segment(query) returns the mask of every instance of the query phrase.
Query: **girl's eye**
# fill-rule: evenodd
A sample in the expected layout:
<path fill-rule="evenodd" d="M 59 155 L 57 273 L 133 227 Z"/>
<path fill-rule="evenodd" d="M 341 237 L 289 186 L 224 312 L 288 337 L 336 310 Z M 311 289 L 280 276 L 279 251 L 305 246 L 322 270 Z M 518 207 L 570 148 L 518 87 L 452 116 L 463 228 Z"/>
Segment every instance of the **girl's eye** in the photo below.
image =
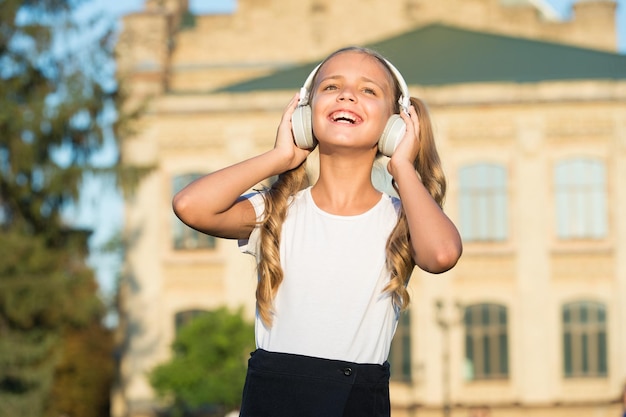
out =
<path fill-rule="evenodd" d="M 334 84 L 329 84 L 325 86 L 321 89 L 324 90 L 336 90 L 337 88 L 338 87 Z"/>
<path fill-rule="evenodd" d="M 374 89 L 370 88 L 364 88 L 363 91 L 364 93 L 369 94 L 376 95 L 376 91 L 375 93 Z"/>

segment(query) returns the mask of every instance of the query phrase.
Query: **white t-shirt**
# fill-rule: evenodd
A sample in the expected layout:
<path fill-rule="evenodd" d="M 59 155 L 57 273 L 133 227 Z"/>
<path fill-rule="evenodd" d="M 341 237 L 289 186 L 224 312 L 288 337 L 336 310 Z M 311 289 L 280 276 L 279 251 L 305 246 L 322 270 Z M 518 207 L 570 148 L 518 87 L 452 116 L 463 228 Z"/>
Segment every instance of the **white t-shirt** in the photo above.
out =
<path fill-rule="evenodd" d="M 296 354 L 361 363 L 382 363 L 386 362 L 397 321 L 397 312 L 392 303 L 391 295 L 382 292 L 390 278 L 385 263 L 385 250 L 387 239 L 397 221 L 401 201 L 384 194 L 373 208 L 362 214 L 351 216 L 332 215 L 322 210 L 314 203 L 309 187 L 294 196 L 283 225 L 280 246 L 280 254 L 284 277 L 274 301 L 274 318 L 272 327 L 267 329 L 257 314 L 255 329 L 257 347 L 268 351 Z M 248 240 L 239 240 L 240 251 L 258 256 L 259 227 L 253 230 Z M 265 203 L 261 194 L 255 193 L 248 196 L 255 209 L 258 219 L 262 218 Z"/>

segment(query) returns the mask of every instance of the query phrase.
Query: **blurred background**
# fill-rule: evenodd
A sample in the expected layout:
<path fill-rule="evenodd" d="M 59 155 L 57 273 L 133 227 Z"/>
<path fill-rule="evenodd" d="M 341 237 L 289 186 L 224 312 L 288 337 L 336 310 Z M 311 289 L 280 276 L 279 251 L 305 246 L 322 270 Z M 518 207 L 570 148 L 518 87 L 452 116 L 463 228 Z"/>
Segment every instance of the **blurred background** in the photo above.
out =
<path fill-rule="evenodd" d="M 254 348 L 253 331 L 255 274 L 253 259 L 239 253 L 236 243 L 201 235 L 180 223 L 171 212 L 171 196 L 196 177 L 270 149 L 283 108 L 317 62 L 337 48 L 357 43 L 378 50 L 399 68 L 412 93 L 428 103 L 449 187 L 445 209 L 463 234 L 465 253 L 456 268 L 437 277 L 416 270 L 410 284 L 413 305 L 402 317 L 391 351 L 393 416 L 515 417 L 520 416 L 622 416 L 626 378 L 626 186 L 626 3 L 612 0 L 343 0 L 246 0 L 4 1 L 0 10 L 0 132 L 0 334 L 0 416 L 213 416 L 236 415 L 248 353 Z"/>

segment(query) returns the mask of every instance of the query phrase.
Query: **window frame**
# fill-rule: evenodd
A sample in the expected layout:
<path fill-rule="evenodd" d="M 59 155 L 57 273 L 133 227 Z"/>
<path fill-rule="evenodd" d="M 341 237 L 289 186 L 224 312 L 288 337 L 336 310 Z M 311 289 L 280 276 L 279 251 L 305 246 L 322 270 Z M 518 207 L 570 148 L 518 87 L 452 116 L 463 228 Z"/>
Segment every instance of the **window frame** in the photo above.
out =
<path fill-rule="evenodd" d="M 464 242 L 473 243 L 488 243 L 495 242 L 500 243 L 508 241 L 510 237 L 509 177 L 507 168 L 504 164 L 485 162 L 473 163 L 459 167 L 459 230 Z"/>
<path fill-rule="evenodd" d="M 390 364 L 391 380 L 401 382 L 410 383 L 412 380 L 412 364 L 411 317 L 410 309 L 401 312 L 399 316 L 395 334 L 391 344 L 388 359 Z"/>
<path fill-rule="evenodd" d="M 562 330 L 561 337 L 563 358 L 562 363 L 562 374 L 565 379 L 586 378 L 607 378 L 609 366 L 608 348 L 609 336 L 607 307 L 605 303 L 589 300 L 578 300 L 562 304 L 561 310 L 561 322 Z"/>
<path fill-rule="evenodd" d="M 553 182 L 554 214 L 555 218 L 554 231 L 556 238 L 560 241 L 583 240 L 594 240 L 598 241 L 608 239 L 609 233 L 608 180 L 606 163 L 601 158 L 586 157 L 572 157 L 555 161 L 553 168 Z"/>
<path fill-rule="evenodd" d="M 464 357 L 467 368 L 467 379 L 471 381 L 502 380 L 510 379 L 510 357 L 509 316 L 507 307 L 503 305 L 494 303 L 477 303 L 465 307 L 463 317 L 464 339 Z"/>

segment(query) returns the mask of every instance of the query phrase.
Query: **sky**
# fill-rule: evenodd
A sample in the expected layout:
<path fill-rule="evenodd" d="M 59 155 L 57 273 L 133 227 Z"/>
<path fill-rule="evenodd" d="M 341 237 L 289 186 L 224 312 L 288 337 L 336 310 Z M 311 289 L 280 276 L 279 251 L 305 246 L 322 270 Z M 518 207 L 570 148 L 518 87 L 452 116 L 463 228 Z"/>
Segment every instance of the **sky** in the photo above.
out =
<path fill-rule="evenodd" d="M 236 7 L 236 0 L 189 0 L 190 7 L 194 13 L 200 14 L 207 13 L 228 13 L 234 11 Z M 101 9 L 116 16 L 120 16 L 124 14 L 140 10 L 143 8 L 144 0 L 93 0 Z M 626 55 L 626 0 L 617 0 L 618 7 L 617 12 L 618 34 L 619 52 Z M 579 0 L 547 0 L 565 20 L 570 17 L 571 5 Z"/>
<path fill-rule="evenodd" d="M 95 249 L 105 244 L 119 233 L 123 225 L 123 203 L 120 197 L 112 186 L 106 186 L 94 181 L 88 181 L 84 188 L 81 203 L 72 214 L 75 222 L 80 226 L 90 228 L 94 230 L 91 240 L 92 252 L 90 264 L 94 267 L 103 297 L 110 300 L 114 296 L 116 279 L 121 267 L 119 256 L 112 254 L 103 253 Z M 91 8 L 96 11 L 100 11 L 108 15 L 113 19 L 117 19 L 125 14 L 142 10 L 145 0 L 92 0 Z M 236 0 L 189 0 L 191 10 L 197 14 L 204 14 L 215 13 L 220 14 L 233 12 L 236 8 Z M 626 0 L 617 0 L 618 49 L 620 54 L 626 54 Z M 565 20 L 571 18 L 571 6 L 576 0 L 547 0 Z M 113 160 L 117 153 L 116 149 L 109 147 L 102 154 L 102 159 L 105 164 L 107 159 Z"/>

